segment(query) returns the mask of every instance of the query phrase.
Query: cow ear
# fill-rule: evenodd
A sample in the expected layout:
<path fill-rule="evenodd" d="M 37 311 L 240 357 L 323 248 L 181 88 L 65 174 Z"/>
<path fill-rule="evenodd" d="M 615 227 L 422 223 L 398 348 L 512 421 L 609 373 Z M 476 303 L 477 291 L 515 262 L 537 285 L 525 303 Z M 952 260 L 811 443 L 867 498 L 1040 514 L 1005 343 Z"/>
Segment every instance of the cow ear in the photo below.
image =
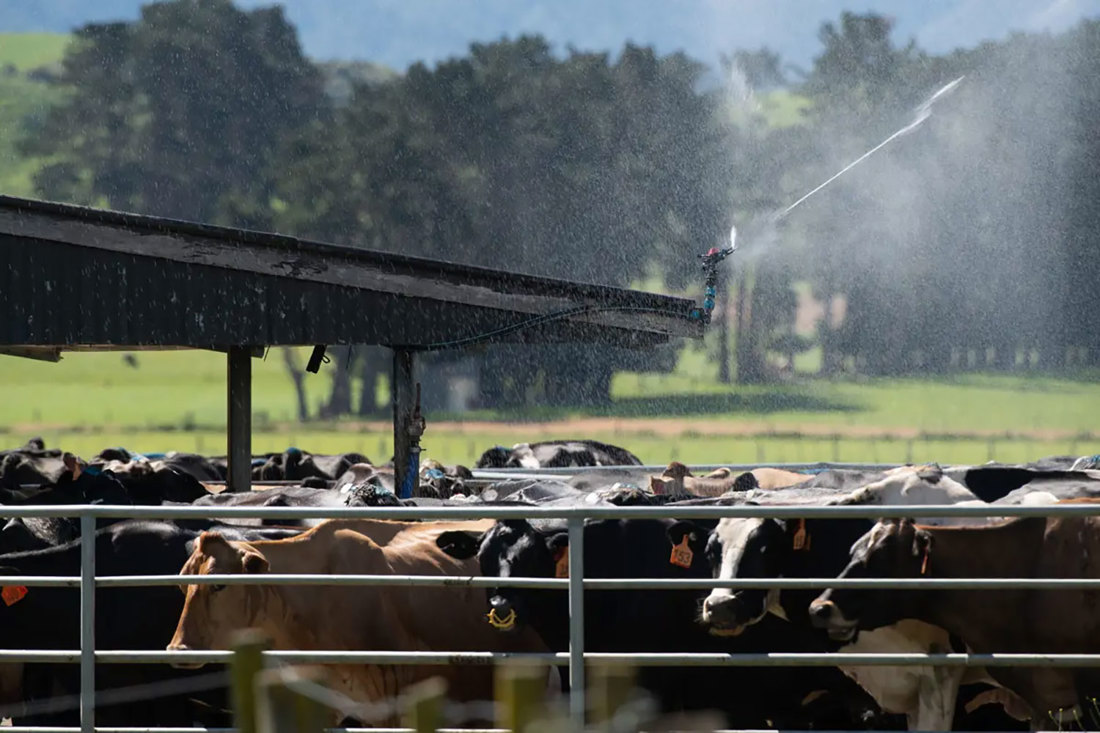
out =
<path fill-rule="evenodd" d="M 933 538 L 931 534 L 918 528 L 914 533 L 912 552 L 915 557 L 925 556 L 931 551 L 933 543 Z"/>
<path fill-rule="evenodd" d="M 484 533 L 478 533 L 462 531 L 445 531 L 437 537 L 436 544 L 444 553 L 456 559 L 465 560 L 475 556 L 478 550 Z"/>
<path fill-rule="evenodd" d="M 199 535 L 196 545 L 198 552 L 205 555 L 214 556 L 222 554 L 226 551 L 231 549 L 230 545 L 222 535 L 216 532 L 204 531 Z"/>
<path fill-rule="evenodd" d="M 547 539 L 547 546 L 552 552 L 567 547 L 569 543 L 568 532 L 559 532 Z"/>
<path fill-rule="evenodd" d="M 943 476 L 943 469 L 938 463 L 932 463 L 921 466 L 917 471 L 917 477 L 931 484 L 937 484 Z"/>
<path fill-rule="evenodd" d="M 262 555 L 248 551 L 243 558 L 243 568 L 245 573 L 254 574 L 258 574 L 267 572 L 269 568 L 269 563 Z"/>
<path fill-rule="evenodd" d="M 694 544 L 697 543 L 708 534 L 706 531 L 693 522 L 687 521 L 677 521 L 667 529 L 667 535 L 672 545 L 675 546 L 681 544 L 685 536 L 689 537 L 689 542 Z"/>

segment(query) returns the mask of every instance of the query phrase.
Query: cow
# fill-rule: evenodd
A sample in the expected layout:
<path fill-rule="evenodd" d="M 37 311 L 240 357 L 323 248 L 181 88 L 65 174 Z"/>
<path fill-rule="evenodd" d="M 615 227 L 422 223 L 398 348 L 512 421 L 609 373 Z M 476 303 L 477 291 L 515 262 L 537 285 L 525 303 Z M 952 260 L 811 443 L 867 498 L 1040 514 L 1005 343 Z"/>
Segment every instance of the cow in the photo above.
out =
<path fill-rule="evenodd" d="M 592 440 L 569 440 L 515 444 L 512 449 L 496 446 L 484 452 L 475 465 L 476 468 L 526 468 L 530 469 L 560 467 L 610 466 L 643 465 L 638 458 L 623 448 Z"/>
<path fill-rule="evenodd" d="M 0 491 L 0 498 L 3 504 L 12 506 L 29 505 L 65 505 L 98 503 L 127 505 L 133 503 L 125 486 L 110 474 L 100 475 L 83 469 L 84 463 L 71 453 L 62 453 L 63 470 L 54 483 L 12 491 Z M 61 517 L 29 517 L 21 520 L 9 520 L 0 534 L 0 552 L 25 551 L 58 545 L 76 539 L 80 534 L 79 523 L 69 518 Z M 99 519 L 96 525 L 104 526 L 115 520 Z"/>
<path fill-rule="evenodd" d="M 494 483 L 483 489 L 479 496 L 481 501 L 490 503 L 505 502 L 515 502 L 532 504 L 557 503 L 581 504 L 589 493 L 581 491 L 566 483 L 552 478 L 542 478 L 538 479 L 511 479 Z"/>
<path fill-rule="evenodd" d="M 716 578 L 834 577 L 847 563 L 850 546 L 872 526 L 870 520 L 841 518 L 784 520 L 768 518 L 722 518 L 708 540 L 707 555 Z M 980 671 L 965 675 L 962 668 L 930 667 L 840 667 L 867 690 L 886 711 L 906 715 L 910 729 L 948 730 L 956 714 L 956 694 L 961 683 L 980 683 L 987 679 Z M 896 504 L 983 503 L 961 485 L 943 476 L 939 468 L 902 467 L 888 471 L 885 478 L 839 498 L 814 501 L 810 489 L 759 494 L 756 503 L 781 504 L 834 504 L 857 503 Z M 811 625 L 806 609 L 817 593 L 807 590 L 717 589 L 704 600 L 702 619 L 720 633 L 737 633 L 771 613 L 806 628 Z M 846 653 L 889 652 L 895 653 L 945 651 L 953 647 L 945 630 L 917 622 L 907 622 L 862 636 L 839 650 Z"/>
<path fill-rule="evenodd" d="M 327 455 L 313 454 L 293 447 L 280 454 L 269 454 L 253 459 L 252 477 L 256 480 L 300 480 L 314 478 L 330 481 L 335 480 L 347 471 L 354 464 L 373 464 L 368 457 L 358 453 Z"/>
<path fill-rule="evenodd" d="M 400 574 L 469 576 L 477 574 L 473 560 L 458 560 L 440 550 L 435 541 L 444 532 L 484 531 L 492 522 L 410 522 L 333 519 L 286 541 L 234 542 L 215 532 L 203 533 L 180 572 L 185 599 L 168 650 L 226 649 L 235 630 L 258 627 L 271 637 L 275 649 L 491 651 L 542 651 L 546 649 L 533 633 L 500 636 L 483 622 L 482 594 L 469 586 L 386 588 L 359 586 L 236 586 L 186 585 L 188 576 L 216 573 L 248 574 L 279 573 Z M 437 674 L 449 681 L 449 697 L 460 700 L 492 699 L 491 671 L 483 667 L 412 665 L 351 664 L 334 667 L 335 687 L 358 702 L 376 702 L 397 696 L 406 685 Z"/>
<path fill-rule="evenodd" d="M 55 449 L 47 450 L 42 438 L 32 438 L 23 446 L 17 449 L 0 451 L 0 487 L 11 490 L 18 490 L 23 486 L 54 483 L 65 470 L 61 451 Z"/>
<path fill-rule="evenodd" d="M 464 466 L 458 465 L 449 468 L 435 460 L 427 460 L 422 463 L 419 474 L 419 484 L 414 490 L 414 496 L 420 495 L 435 498 L 447 499 L 456 494 L 467 495 L 467 481 L 474 479 L 472 472 Z"/>
<path fill-rule="evenodd" d="M 121 503 L 147 505 L 156 505 L 165 501 L 188 503 L 208 493 L 202 481 L 219 481 L 224 479 L 209 460 L 195 454 L 176 453 L 143 455 L 130 453 L 123 448 L 112 448 L 99 452 L 88 464 L 80 463 L 82 473 L 91 476 L 102 475 L 111 477 L 121 483 L 126 490 L 127 496 Z"/>
<path fill-rule="evenodd" d="M 868 520 L 839 518 L 812 518 L 795 520 L 759 519 L 723 519 L 709 540 L 706 552 L 717 578 L 833 577 L 843 568 L 851 543 L 863 534 L 871 524 Z M 957 714 L 956 695 L 959 685 L 983 682 L 985 678 L 978 672 L 964 676 L 961 669 L 942 667 L 839 667 L 842 671 L 868 691 L 884 711 L 905 715 L 911 730 L 948 730 Z M 737 634 L 771 614 L 808 630 L 812 625 L 806 608 L 817 594 L 814 590 L 716 589 L 704 601 L 702 618 L 716 633 Z M 859 636 L 855 642 L 831 645 L 830 650 L 846 653 L 925 653 L 957 649 L 945 631 L 929 624 L 909 620 Z"/>
<path fill-rule="evenodd" d="M 351 497 L 360 495 L 351 491 L 343 493 L 327 489 L 320 489 L 298 486 L 280 486 L 272 488 L 247 492 L 224 492 L 217 494 L 209 494 L 193 502 L 193 506 L 228 507 L 341 507 L 347 506 Z M 263 519 L 239 518 L 238 523 L 245 526 L 267 526 L 272 525 L 306 527 L 312 527 L 324 521 L 323 519 Z"/>
<path fill-rule="evenodd" d="M 96 649 L 160 649 L 170 635 L 184 601 L 175 587 L 96 588 Z M 190 553 L 198 532 L 181 528 L 171 523 L 131 520 L 113 524 L 95 533 L 96 573 L 102 575 L 169 575 L 176 572 Z M 79 588 L 32 587 L 5 599 L 0 608 L 0 648 L 74 649 L 79 647 Z M 16 704 L 17 710 L 11 716 L 18 725 L 75 725 L 79 722 L 76 710 L 50 712 L 41 708 L 46 699 L 79 691 L 79 670 L 72 664 L 0 665 L 3 671 L 0 703 Z M 227 707 L 224 691 L 217 688 L 206 694 L 173 693 L 153 700 L 97 704 L 97 724 L 129 727 L 137 723 L 172 726 L 189 725 L 199 721 L 209 725 L 229 725 L 229 715 L 216 712 Z M 0 575 L 80 575 L 81 539 L 55 547 L 0 556 Z M 184 681 L 196 675 L 173 670 L 164 664 L 96 664 L 96 689 L 110 689 L 166 681 Z M 291 537 L 296 531 L 271 529 L 249 530 L 206 522 L 237 539 Z M 207 701 L 205 705 L 194 703 L 195 696 Z"/>
<path fill-rule="evenodd" d="M 199 482 L 212 481 L 226 481 L 226 469 L 215 460 L 198 454 L 173 451 L 166 453 L 134 453 L 120 447 L 104 449 L 89 461 L 89 466 L 103 470 L 136 470 L 140 472 L 152 472 L 168 467 L 179 473 L 186 474 Z"/>
<path fill-rule="evenodd" d="M 649 489 L 656 494 L 688 494 L 697 496 L 714 497 L 733 491 L 750 491 L 755 489 L 772 490 L 798 485 L 810 481 L 813 476 L 779 469 L 763 467 L 735 475 L 729 468 L 718 469 L 703 477 L 696 477 L 683 463 L 673 462 L 665 470 L 660 477 L 653 476 L 649 478 Z"/>
<path fill-rule="evenodd" d="M 802 727 L 811 722 L 842 728 L 861 725 L 878 712 L 872 701 L 844 676 L 832 669 L 764 669 L 724 668 L 721 672 L 699 668 L 644 668 L 639 671 L 639 684 L 653 694 L 664 712 L 718 708 L 727 715 L 730 725 L 758 728 L 776 726 Z M 806 635 L 766 622 L 755 633 L 735 639 L 714 637 L 696 622 L 700 599 L 697 591 L 619 590 L 585 592 L 585 649 L 593 652 L 752 652 L 805 649 Z M 710 576 L 702 553 L 705 534 L 670 520 L 600 520 L 584 524 L 586 578 L 698 578 Z M 485 532 L 455 531 L 440 534 L 438 544 L 455 558 L 477 557 L 484 576 L 549 577 L 564 575 L 568 554 L 568 536 L 562 523 L 503 520 Z M 568 647 L 569 614 L 566 595 L 562 591 L 501 588 L 488 591 L 488 623 L 507 632 L 533 627 L 552 650 L 561 651 Z M 674 564 L 670 555 L 673 547 L 681 548 Z"/>
<path fill-rule="evenodd" d="M 1100 592 L 1093 590 L 1000 589 L 994 590 L 953 589 L 949 591 L 859 589 L 846 587 L 826 589 L 809 607 L 812 621 L 836 639 L 849 640 L 862 630 L 874 630 L 908 617 L 939 626 L 960 637 L 975 653 L 1100 653 Z M 935 527 L 916 524 L 910 519 L 879 521 L 851 547 L 850 561 L 838 577 L 931 578 L 1020 577 L 1029 578 L 1100 576 L 1100 518 L 1054 518 L 1028 517 L 983 526 Z M 1095 677 L 1068 669 L 994 667 L 988 673 L 1025 702 L 1033 726 L 1049 726 L 1089 708 L 1086 698 L 1096 695 Z"/>

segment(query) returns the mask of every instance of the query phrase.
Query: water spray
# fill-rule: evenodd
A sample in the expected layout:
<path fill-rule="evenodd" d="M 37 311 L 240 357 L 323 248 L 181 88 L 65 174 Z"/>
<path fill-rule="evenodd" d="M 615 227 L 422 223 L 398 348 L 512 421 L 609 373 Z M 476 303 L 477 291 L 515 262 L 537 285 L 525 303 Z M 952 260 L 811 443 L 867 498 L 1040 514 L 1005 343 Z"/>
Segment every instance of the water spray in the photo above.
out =
<path fill-rule="evenodd" d="M 771 218 L 771 224 L 779 223 L 798 207 L 852 169 L 895 140 L 914 131 L 931 116 L 933 104 L 953 91 L 965 77 L 960 76 L 939 89 L 930 97 L 916 108 L 913 120 L 842 168 L 836 173 L 789 205 L 775 213 Z M 707 253 L 700 255 L 705 278 L 705 284 L 702 305 L 692 308 L 689 314 L 691 318 L 708 324 L 715 305 L 718 265 L 737 250 L 737 231 L 735 226 L 730 229 L 730 246 L 726 248 L 712 248 Z"/>
<path fill-rule="evenodd" d="M 965 77 L 961 76 L 942 87 L 916 109 L 914 119 L 908 124 L 895 132 L 878 144 L 851 162 L 835 174 L 791 204 L 774 215 L 771 222 L 776 223 L 783 220 L 796 208 L 856 166 L 896 139 L 912 132 L 931 116 L 932 105 L 939 99 L 953 91 Z"/>

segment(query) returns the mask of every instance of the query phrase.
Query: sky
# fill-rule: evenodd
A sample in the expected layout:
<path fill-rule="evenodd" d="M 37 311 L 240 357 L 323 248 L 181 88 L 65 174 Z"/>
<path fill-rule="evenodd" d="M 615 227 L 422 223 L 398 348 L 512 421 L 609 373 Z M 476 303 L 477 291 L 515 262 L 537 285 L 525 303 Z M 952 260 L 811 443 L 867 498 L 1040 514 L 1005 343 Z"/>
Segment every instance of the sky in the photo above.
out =
<path fill-rule="evenodd" d="M 972 46 L 983 40 L 1003 38 L 1013 31 L 1062 31 L 1084 17 L 1100 17 L 1100 0 L 661 0 L 313 0 L 281 0 L 290 19 L 298 26 L 305 52 L 317 59 L 367 59 L 401 70 L 417 60 L 433 62 L 464 53 L 471 42 L 493 40 L 526 32 L 542 34 L 561 51 L 571 45 L 584 50 L 619 49 L 627 41 L 656 47 L 659 52 L 681 51 L 710 64 L 723 53 L 766 45 L 780 53 L 784 61 L 806 68 L 820 48 L 817 36 L 821 23 L 837 19 L 843 10 L 872 11 L 896 18 L 896 38 L 901 44 L 913 37 L 923 49 L 936 53 Z M 143 0 L 0 0 L 0 31 L 67 30 L 83 22 L 136 18 Z M 271 6 L 271 0 L 237 0 L 242 7 Z"/>

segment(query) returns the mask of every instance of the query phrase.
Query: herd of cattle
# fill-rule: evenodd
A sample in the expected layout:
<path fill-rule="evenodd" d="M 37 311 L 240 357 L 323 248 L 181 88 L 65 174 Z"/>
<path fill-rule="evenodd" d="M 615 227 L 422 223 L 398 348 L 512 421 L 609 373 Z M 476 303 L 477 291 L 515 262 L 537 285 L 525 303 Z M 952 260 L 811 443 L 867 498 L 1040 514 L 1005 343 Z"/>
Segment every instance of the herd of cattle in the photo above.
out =
<path fill-rule="evenodd" d="M 1023 465 L 905 466 L 883 471 L 827 470 L 803 473 L 767 468 L 739 473 L 724 469 L 699 477 L 678 463 L 653 476 L 626 450 L 588 440 L 489 449 L 475 468 L 577 466 L 572 476 L 479 480 L 468 468 L 425 464 L 413 499 L 396 498 L 392 470 L 356 454 L 321 456 L 294 449 L 253 459 L 254 491 L 225 491 L 226 461 L 189 454 L 139 455 L 112 448 L 86 461 L 35 441 L 0 454 L 0 504 L 77 504 L 262 506 L 358 506 L 738 505 L 914 505 L 889 522 L 841 518 L 678 520 L 666 519 L 588 520 L 583 531 L 586 578 L 1100 578 L 1100 527 L 1096 518 L 923 519 L 916 504 L 1046 504 L 1100 500 L 1100 457 L 1054 457 Z M 964 652 L 1100 653 L 1100 590 L 1021 589 L 881 590 L 845 586 L 828 589 L 586 590 L 585 650 L 599 652 Z M 96 590 L 96 648 L 198 650 L 225 649 L 238 629 L 262 628 L 277 649 L 412 651 L 566 651 L 570 616 L 565 592 L 504 587 L 485 591 L 464 586 L 331 586 L 186 584 L 177 587 L 109 587 Z M 1100 725 L 1100 671 L 1088 668 L 1016 667 L 928 667 L 641 667 L 637 680 L 664 712 L 717 711 L 731 728 L 1021 730 Z M 337 519 L 273 523 L 261 520 L 100 521 L 95 538 L 97 575 L 285 573 L 559 577 L 567 570 L 568 538 L 564 520 L 397 521 Z M 210 671 L 158 664 L 97 664 L 97 725 L 228 726 L 226 690 L 187 684 Z M 0 596 L 0 649 L 74 649 L 79 647 L 78 589 L 6 586 Z M 0 714 L 18 725 L 76 725 L 74 706 L 56 703 L 80 690 L 76 664 L 0 664 Z M 79 575 L 81 537 L 78 521 L 11 518 L 0 531 L 0 575 Z M 455 701 L 492 699 L 491 669 L 483 666 L 346 665 L 333 667 L 333 684 L 353 701 L 389 701 L 416 680 L 443 675 Z M 109 690 L 162 683 L 174 690 L 153 699 L 113 694 Z M 395 721 L 351 719 L 366 726 Z"/>

